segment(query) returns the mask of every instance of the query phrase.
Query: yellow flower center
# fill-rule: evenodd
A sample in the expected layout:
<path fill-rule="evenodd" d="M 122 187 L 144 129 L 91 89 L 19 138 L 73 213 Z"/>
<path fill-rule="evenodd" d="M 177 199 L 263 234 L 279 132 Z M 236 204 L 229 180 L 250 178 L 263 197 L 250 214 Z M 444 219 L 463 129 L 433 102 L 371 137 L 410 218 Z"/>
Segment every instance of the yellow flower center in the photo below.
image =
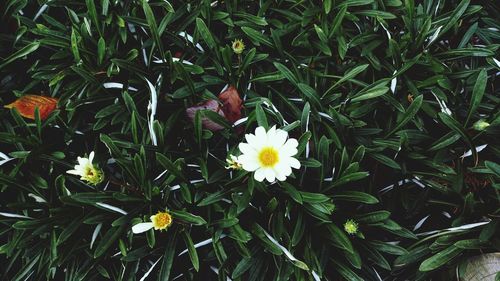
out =
<path fill-rule="evenodd" d="M 96 168 L 92 165 L 90 165 L 85 167 L 84 174 L 80 178 L 90 183 L 91 184 L 95 185 L 100 183 L 104 180 L 104 176 L 102 170 Z"/>
<path fill-rule="evenodd" d="M 155 228 L 156 229 L 164 229 L 168 227 L 172 222 L 172 218 L 170 214 L 166 212 L 159 212 L 153 217 L 152 221 Z"/>
<path fill-rule="evenodd" d="M 273 167 L 277 164 L 279 160 L 279 156 L 278 152 L 275 148 L 271 147 L 264 147 L 260 152 L 258 156 L 261 166 L 266 167 Z"/>

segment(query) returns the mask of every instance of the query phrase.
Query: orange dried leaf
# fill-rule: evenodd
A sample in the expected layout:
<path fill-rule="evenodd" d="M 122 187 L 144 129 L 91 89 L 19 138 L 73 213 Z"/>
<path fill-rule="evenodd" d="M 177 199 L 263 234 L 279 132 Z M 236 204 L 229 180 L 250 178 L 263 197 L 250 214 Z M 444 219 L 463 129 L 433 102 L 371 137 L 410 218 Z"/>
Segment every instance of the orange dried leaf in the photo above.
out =
<path fill-rule="evenodd" d="M 54 111 L 57 107 L 58 99 L 50 97 L 35 95 L 26 95 L 21 97 L 12 103 L 4 106 L 7 108 L 15 108 L 19 113 L 23 117 L 35 120 L 35 109 L 37 108 L 39 109 L 40 117 L 42 120 L 48 117 L 50 113 Z"/>

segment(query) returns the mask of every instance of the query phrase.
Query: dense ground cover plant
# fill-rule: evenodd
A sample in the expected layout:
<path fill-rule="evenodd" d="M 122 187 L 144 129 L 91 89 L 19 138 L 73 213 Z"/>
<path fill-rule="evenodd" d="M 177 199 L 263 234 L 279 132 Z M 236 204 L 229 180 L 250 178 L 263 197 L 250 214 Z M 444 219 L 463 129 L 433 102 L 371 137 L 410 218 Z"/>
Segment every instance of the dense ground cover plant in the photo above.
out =
<path fill-rule="evenodd" d="M 0 110 L 0 273 L 5 280 L 229 280 L 419 280 L 438 279 L 447 280 L 464 274 L 467 257 L 498 251 L 499 129 L 499 91 L 495 84 L 499 70 L 499 7 L 492 1 L 333 0 L 315 1 L 91 1 L 36 1 L 6 0 L 0 11 L 0 104 L 7 106 Z M 286 161 L 292 171 L 267 177 L 256 169 L 281 163 L 269 146 L 258 146 L 267 152 L 266 160 L 251 162 L 249 146 L 259 144 L 259 132 L 278 129 L 276 137 L 291 142 Z"/>

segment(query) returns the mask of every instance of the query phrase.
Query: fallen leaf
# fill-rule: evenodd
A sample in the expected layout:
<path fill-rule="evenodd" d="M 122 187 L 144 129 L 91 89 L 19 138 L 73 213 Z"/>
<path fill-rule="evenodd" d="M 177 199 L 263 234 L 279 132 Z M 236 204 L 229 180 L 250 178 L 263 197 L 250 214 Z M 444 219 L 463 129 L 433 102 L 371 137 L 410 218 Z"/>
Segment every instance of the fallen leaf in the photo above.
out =
<path fill-rule="evenodd" d="M 39 109 L 40 117 L 42 120 L 47 118 L 57 107 L 58 99 L 50 97 L 35 95 L 26 95 L 21 97 L 12 103 L 4 106 L 4 107 L 9 109 L 14 108 L 18 111 L 21 116 L 31 119 L 35 120 L 35 109 L 37 108 Z"/>
<path fill-rule="evenodd" d="M 191 121 L 194 121 L 195 115 L 197 111 L 202 110 L 210 110 L 217 113 L 223 117 L 226 117 L 219 102 L 215 100 L 208 100 L 204 102 L 186 109 L 186 112 Z M 224 127 L 217 123 L 216 123 L 205 117 L 203 117 L 202 120 L 202 125 L 203 127 L 212 131 L 217 131 L 223 129 Z"/>
<path fill-rule="evenodd" d="M 222 109 L 226 117 L 229 122 L 233 123 L 241 118 L 242 103 L 242 99 L 241 99 L 237 90 L 234 86 L 230 86 L 224 91 L 219 94 L 219 98 L 223 104 Z"/>

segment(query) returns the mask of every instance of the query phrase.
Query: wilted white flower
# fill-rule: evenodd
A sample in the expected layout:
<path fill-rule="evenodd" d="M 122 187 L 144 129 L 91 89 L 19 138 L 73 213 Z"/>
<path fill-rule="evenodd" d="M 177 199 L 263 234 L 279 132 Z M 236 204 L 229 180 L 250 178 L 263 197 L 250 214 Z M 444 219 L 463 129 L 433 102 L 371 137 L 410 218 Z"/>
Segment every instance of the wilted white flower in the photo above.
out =
<path fill-rule="evenodd" d="M 226 159 L 227 164 L 226 169 L 229 169 L 238 170 L 242 169 L 242 165 L 238 159 L 238 157 L 231 154 L 230 157 L 231 158 Z"/>
<path fill-rule="evenodd" d="M 94 157 L 94 151 L 92 151 L 88 158 L 82 157 L 77 158 L 78 163 L 73 170 L 68 170 L 67 173 L 70 174 L 80 176 L 80 179 L 85 181 L 92 185 L 96 185 L 100 183 L 104 180 L 104 174 L 102 170 L 95 166 L 94 166 L 92 162 Z"/>

